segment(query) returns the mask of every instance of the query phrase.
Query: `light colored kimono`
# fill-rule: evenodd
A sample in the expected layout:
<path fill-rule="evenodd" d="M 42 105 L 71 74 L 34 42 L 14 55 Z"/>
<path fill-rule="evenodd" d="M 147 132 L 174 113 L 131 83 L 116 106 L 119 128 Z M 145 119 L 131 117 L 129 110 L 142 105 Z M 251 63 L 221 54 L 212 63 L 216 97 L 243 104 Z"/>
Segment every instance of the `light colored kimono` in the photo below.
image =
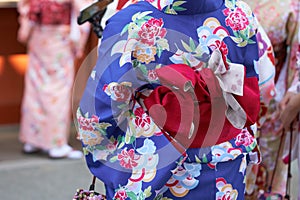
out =
<path fill-rule="evenodd" d="M 251 8 L 269 37 L 274 49 L 275 56 L 276 74 L 275 80 L 276 86 L 276 94 L 270 104 L 266 106 L 267 112 L 260 118 L 261 124 L 261 131 L 259 141 L 262 154 L 262 165 L 266 167 L 269 179 L 268 182 L 270 183 L 275 164 L 277 163 L 277 169 L 273 183 L 272 191 L 284 195 L 285 193 L 287 172 L 287 165 L 283 163 L 282 158 L 288 154 L 289 137 L 284 138 L 286 144 L 284 146 L 279 155 L 279 161 L 277 162 L 276 161 L 277 150 L 279 146 L 281 132 L 278 131 L 281 124 L 279 120 L 275 119 L 277 106 L 283 97 L 287 90 L 291 91 L 295 90 L 297 84 L 299 72 L 296 63 L 296 53 L 298 49 L 299 43 L 297 36 L 297 32 L 299 32 L 299 19 L 297 19 L 299 12 L 298 8 L 299 0 L 244 0 Z M 255 185 L 248 185 L 248 191 L 253 192 Z M 296 154 L 299 152 L 294 152 L 294 156 Z M 296 133 L 296 127 L 294 133 Z M 295 137 L 298 134 L 294 134 Z"/>
<path fill-rule="evenodd" d="M 82 0 L 67 0 L 51 1 L 57 3 L 65 3 L 70 4 L 70 15 L 62 17 L 71 23 L 59 24 L 44 24 L 30 20 L 30 0 L 20 0 L 18 5 L 20 28 L 18 34 L 18 39 L 20 42 L 27 43 L 29 62 L 25 77 L 25 85 L 22 106 L 22 114 L 20 132 L 20 138 L 21 142 L 30 144 L 45 150 L 61 146 L 67 143 L 71 121 L 71 92 L 74 76 L 74 61 L 76 56 L 80 56 L 89 35 L 89 24 L 84 25 L 79 27 L 76 23 L 76 18 L 81 10 L 92 1 Z M 42 2 L 50 3 L 50 1 L 39 1 L 38 4 Z"/>

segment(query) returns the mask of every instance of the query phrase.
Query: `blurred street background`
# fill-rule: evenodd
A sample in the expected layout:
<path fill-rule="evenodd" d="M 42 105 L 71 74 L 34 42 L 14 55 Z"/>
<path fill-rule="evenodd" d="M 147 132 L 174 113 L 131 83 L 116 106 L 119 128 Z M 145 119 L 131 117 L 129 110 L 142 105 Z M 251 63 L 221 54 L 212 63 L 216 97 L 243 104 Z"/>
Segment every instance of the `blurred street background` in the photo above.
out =
<path fill-rule="evenodd" d="M 18 131 L 19 127 L 16 125 L 11 126 L 1 126 L 0 129 L 0 200 L 33 200 L 37 199 L 41 200 L 72 200 L 77 188 L 89 189 L 88 188 L 92 180 L 92 176 L 86 166 L 84 159 L 78 160 L 62 159 L 54 160 L 48 158 L 47 154 L 42 153 L 31 155 L 26 155 L 22 153 L 22 146 L 18 141 Z M 75 133 L 73 130 L 72 133 L 70 143 L 77 149 L 81 149 L 80 143 L 75 138 Z M 97 182 L 96 191 L 103 192 L 103 186 L 101 182 Z"/>

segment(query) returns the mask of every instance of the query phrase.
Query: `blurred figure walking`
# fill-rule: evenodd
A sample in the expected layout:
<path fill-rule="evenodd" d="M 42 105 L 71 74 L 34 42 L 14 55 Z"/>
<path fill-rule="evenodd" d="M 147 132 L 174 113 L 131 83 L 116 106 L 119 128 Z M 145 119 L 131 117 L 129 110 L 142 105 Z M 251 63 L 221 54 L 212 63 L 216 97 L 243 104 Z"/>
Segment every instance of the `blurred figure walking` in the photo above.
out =
<path fill-rule="evenodd" d="M 291 95 L 297 84 L 298 78 L 298 70 L 296 63 L 296 54 L 299 43 L 297 36 L 297 32 L 299 31 L 299 22 L 297 18 L 299 14 L 299 0 L 243 0 L 248 3 L 269 37 L 274 49 L 276 71 L 275 76 L 276 94 L 269 104 L 263 105 L 262 110 L 264 110 L 263 115 L 260 119 L 260 127 L 259 142 L 262 154 L 262 165 L 268 174 L 267 188 L 271 186 L 271 180 L 272 174 L 275 173 L 272 188 L 274 192 L 284 195 L 285 193 L 287 166 L 281 158 L 277 163 L 276 160 L 276 156 L 281 138 L 282 126 L 281 122 L 278 118 L 280 110 L 278 109 L 280 101 L 284 101 Z M 255 190 L 262 188 L 265 181 L 262 181 L 262 177 L 259 178 L 253 177 L 262 183 L 248 184 L 247 191 L 248 194 L 255 194 Z M 289 144 L 288 141 L 282 150 L 280 150 L 280 157 L 286 156 Z M 274 172 L 275 166 L 276 164 L 278 169 Z M 255 180 L 249 180 L 249 183 L 257 181 Z M 289 137 L 283 139 L 289 141 Z M 297 127 L 294 127 L 296 132 Z"/>
<path fill-rule="evenodd" d="M 90 28 L 88 24 L 79 27 L 76 23 L 76 18 L 82 8 L 92 2 L 87 0 L 20 0 L 18 3 L 19 18 L 20 28 L 18 34 L 18 40 L 27 45 L 29 60 L 27 71 L 25 77 L 25 88 L 22 105 L 22 114 L 20 132 L 20 140 L 24 144 L 23 151 L 26 153 L 33 153 L 40 150 L 47 151 L 50 158 L 82 158 L 82 152 L 76 151 L 68 145 L 68 140 L 71 122 L 71 93 L 74 77 L 74 60 L 81 57 L 88 37 Z"/>

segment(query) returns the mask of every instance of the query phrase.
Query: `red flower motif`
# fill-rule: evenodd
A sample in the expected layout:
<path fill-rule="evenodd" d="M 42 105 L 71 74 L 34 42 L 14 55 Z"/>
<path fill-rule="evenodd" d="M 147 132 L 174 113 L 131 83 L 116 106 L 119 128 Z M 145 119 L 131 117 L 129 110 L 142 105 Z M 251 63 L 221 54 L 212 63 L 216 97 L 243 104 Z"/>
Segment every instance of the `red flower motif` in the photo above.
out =
<path fill-rule="evenodd" d="M 80 128 L 85 131 L 93 131 L 94 129 L 93 125 L 94 123 L 98 123 L 99 122 L 99 118 L 97 116 L 93 115 L 91 118 L 87 118 L 80 116 L 79 115 L 78 121 Z"/>
<path fill-rule="evenodd" d="M 231 9 L 227 8 L 228 9 L 223 10 L 224 15 L 228 16 L 225 21 L 227 26 L 229 26 L 235 31 L 243 30 L 246 29 L 249 24 L 249 21 L 245 14 L 241 8 L 236 8 L 233 12 Z"/>
<path fill-rule="evenodd" d="M 154 81 L 158 80 L 158 78 L 157 74 L 155 70 L 149 70 L 148 73 L 148 80 L 150 81 Z"/>
<path fill-rule="evenodd" d="M 228 55 L 228 49 L 226 43 L 224 41 L 216 40 L 216 44 L 217 48 L 221 51 L 223 55 Z"/>
<path fill-rule="evenodd" d="M 117 145 L 117 141 L 113 142 L 115 143 L 109 143 L 106 145 L 106 149 L 111 152 L 112 152 L 116 149 Z"/>
<path fill-rule="evenodd" d="M 254 139 L 253 141 L 253 138 L 248 131 L 244 130 L 243 129 L 241 133 L 237 135 L 235 142 L 236 145 L 239 146 L 241 145 L 248 146 L 253 143 Z"/>
<path fill-rule="evenodd" d="M 214 44 L 210 47 L 213 49 L 219 49 L 222 55 L 222 59 L 224 63 L 227 70 L 229 69 L 229 64 L 227 62 L 226 56 L 228 53 L 228 49 L 226 43 L 223 41 L 217 40 L 216 39 L 215 44 Z"/>
<path fill-rule="evenodd" d="M 231 195 L 229 191 L 228 191 L 220 198 L 217 199 L 220 200 L 232 200 L 232 199 Z"/>
<path fill-rule="evenodd" d="M 139 37 L 140 35 L 140 40 L 141 42 L 152 46 L 153 45 L 154 45 L 157 38 L 162 38 L 166 35 L 166 31 L 167 32 L 165 28 L 162 28 L 163 24 L 163 22 L 161 18 L 159 19 L 152 18 L 142 25 L 141 29 L 138 33 Z"/>
<path fill-rule="evenodd" d="M 117 85 L 119 86 L 114 86 L 113 89 L 114 93 L 115 91 L 115 96 L 117 101 L 125 101 L 129 99 L 130 99 L 131 95 L 131 93 L 128 87 L 127 87 L 123 85 Z"/>
<path fill-rule="evenodd" d="M 275 59 L 272 46 L 269 46 L 267 50 L 268 53 L 267 54 L 268 57 L 271 61 L 274 66 L 275 64 Z M 299 50 L 298 51 L 300 55 L 300 44 L 299 46 Z M 300 56 L 299 58 L 299 63 L 300 61 Z"/>
<path fill-rule="evenodd" d="M 132 94 L 131 92 L 131 88 L 125 85 L 121 84 L 113 83 L 114 84 L 105 85 L 103 88 L 103 89 L 106 93 L 110 95 L 113 100 L 121 102 L 124 102 L 130 99 Z"/>
<path fill-rule="evenodd" d="M 126 191 L 123 189 L 121 189 L 117 191 L 114 196 L 114 199 L 120 200 L 124 200 L 128 197 Z"/>
<path fill-rule="evenodd" d="M 133 169 L 132 168 L 137 166 L 139 164 L 136 162 L 138 159 L 138 157 L 136 157 L 133 149 L 130 149 L 128 152 L 127 149 L 123 149 L 121 153 L 117 156 L 121 166 L 129 169 Z"/>
<path fill-rule="evenodd" d="M 151 121 L 150 117 L 147 115 L 145 115 L 145 112 L 142 107 L 137 108 L 134 112 L 135 116 L 136 116 L 135 121 L 136 125 L 143 128 L 146 126 L 149 126 Z"/>

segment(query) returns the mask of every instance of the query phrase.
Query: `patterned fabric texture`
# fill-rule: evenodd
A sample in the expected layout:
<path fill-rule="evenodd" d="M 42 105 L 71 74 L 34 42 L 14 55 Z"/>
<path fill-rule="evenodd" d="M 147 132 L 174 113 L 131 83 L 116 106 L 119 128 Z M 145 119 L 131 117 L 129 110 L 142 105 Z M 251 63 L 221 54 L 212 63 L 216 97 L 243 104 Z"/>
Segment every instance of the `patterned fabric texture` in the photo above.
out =
<path fill-rule="evenodd" d="M 79 133 L 88 166 L 92 173 L 105 183 L 107 198 L 119 200 L 141 199 L 244 199 L 246 165 L 250 162 L 255 163 L 259 162 L 259 154 L 255 136 L 255 123 L 259 113 L 260 93 L 267 94 L 262 97 L 268 102 L 270 87 L 258 87 L 273 80 L 274 69 L 264 67 L 266 63 L 272 63 L 274 58 L 268 38 L 260 28 L 248 5 L 241 1 L 229 0 L 200 0 L 171 1 L 147 0 L 137 2 L 121 10 L 108 20 L 98 52 L 98 60 L 95 67 L 91 73 L 77 112 Z M 192 110 L 188 114 L 185 109 Z"/>
<path fill-rule="evenodd" d="M 28 48 L 28 56 L 29 60 L 25 77 L 25 84 L 21 114 L 20 138 L 21 142 L 30 144 L 36 147 L 46 150 L 62 146 L 67 144 L 70 130 L 71 120 L 71 91 L 73 86 L 75 52 L 83 51 L 83 48 L 87 40 L 89 33 L 89 24 L 81 27 L 77 26 L 71 26 L 69 22 L 71 21 L 71 13 L 78 15 L 81 8 L 88 4 L 88 1 L 79 0 L 39 1 L 40 4 L 54 5 L 54 12 L 57 5 L 63 4 L 73 8 L 70 12 L 64 11 L 66 15 L 62 17 L 58 15 L 56 16 L 58 20 L 65 17 L 67 22 L 60 22 L 54 26 L 53 24 L 47 25 L 38 23 L 30 18 L 30 12 L 32 12 L 31 3 L 36 3 L 36 1 L 20 0 L 18 5 L 20 28 L 18 31 L 18 37 L 19 41 L 26 43 Z M 79 38 L 75 39 L 70 36 L 72 31 L 79 32 Z M 45 12 L 50 12 L 49 6 Z M 51 15 L 51 13 L 47 13 L 46 15 Z"/>
<path fill-rule="evenodd" d="M 284 1 L 280 0 L 244 0 L 252 8 L 255 15 L 268 36 L 269 37 L 274 49 L 275 57 L 276 74 L 275 81 L 276 89 L 273 96 L 268 104 L 264 104 L 260 118 L 260 137 L 259 142 L 262 155 L 262 167 L 266 168 L 268 174 L 267 187 L 270 185 L 271 177 L 276 163 L 277 165 L 277 171 L 275 175 L 275 179 L 272 187 L 274 192 L 280 193 L 281 195 L 285 194 L 287 166 L 281 159 L 288 154 L 289 144 L 289 137 L 285 138 L 286 143 L 280 153 L 278 162 L 275 162 L 280 140 L 280 133 L 279 129 L 281 122 L 276 118 L 278 105 L 287 91 L 296 92 L 299 79 L 299 67 L 297 67 L 296 62 L 297 53 L 300 41 L 297 36 L 299 31 L 299 0 L 288 0 Z M 262 185 L 250 184 L 247 190 L 249 194 L 253 193 L 256 188 L 262 188 Z M 254 176 L 250 182 L 255 182 L 256 177 Z M 297 142 L 296 136 L 293 140 L 295 145 L 296 140 Z M 294 132 L 297 132 L 298 127 L 295 127 Z M 295 155 L 299 155 L 297 151 L 292 154 Z M 260 180 L 262 177 L 258 177 Z"/>

